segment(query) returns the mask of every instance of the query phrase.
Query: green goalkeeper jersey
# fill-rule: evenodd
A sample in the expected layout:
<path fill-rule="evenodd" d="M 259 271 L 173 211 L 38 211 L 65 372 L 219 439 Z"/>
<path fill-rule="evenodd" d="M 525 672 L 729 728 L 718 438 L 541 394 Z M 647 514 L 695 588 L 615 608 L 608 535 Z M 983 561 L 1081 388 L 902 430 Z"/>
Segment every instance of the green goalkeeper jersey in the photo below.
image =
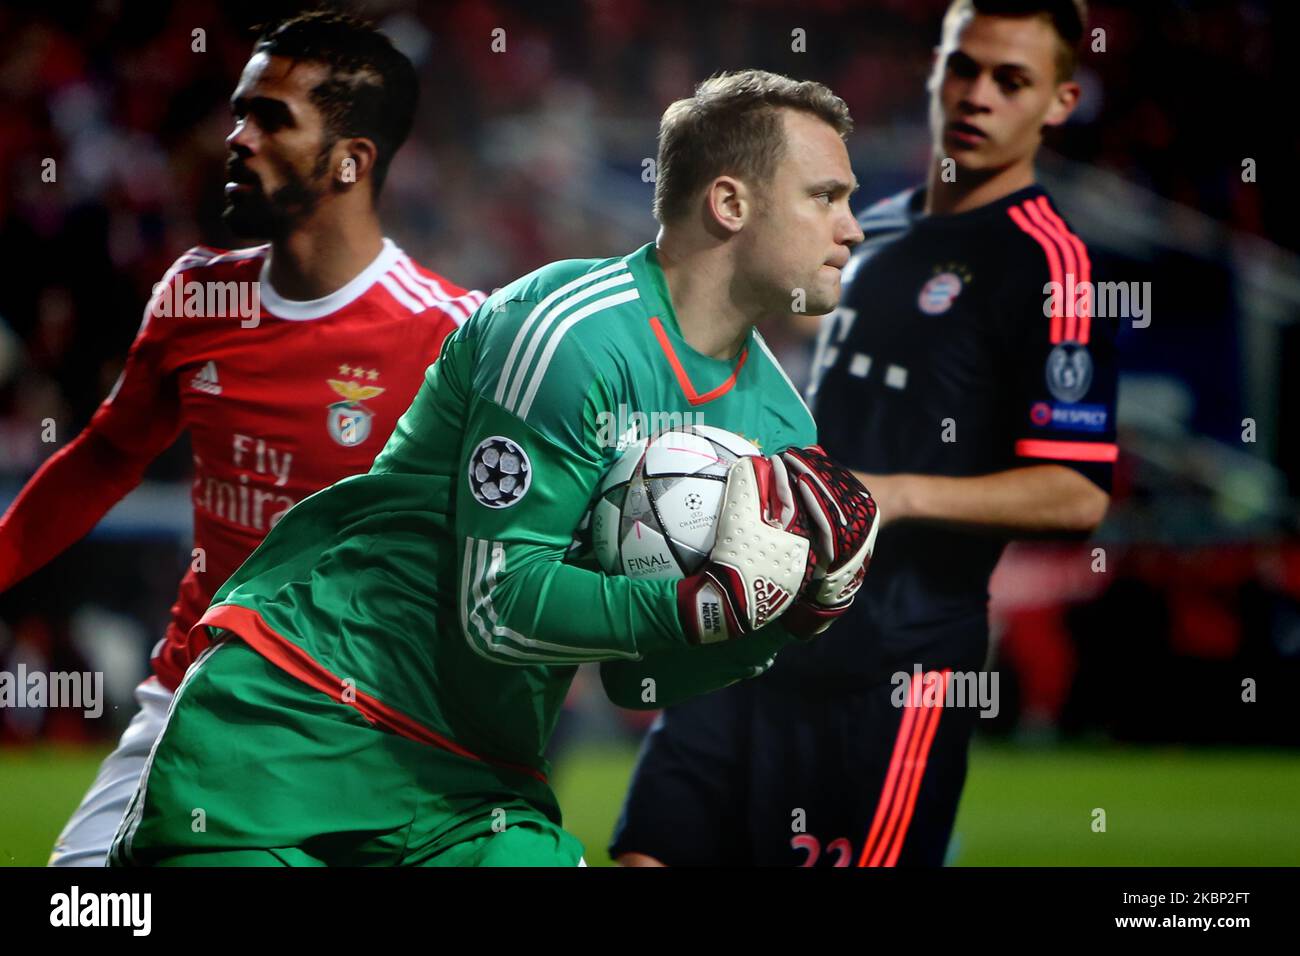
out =
<path fill-rule="evenodd" d="M 497 291 L 451 337 L 369 473 L 350 477 L 307 498 L 290 510 L 224 586 L 194 632 L 196 642 L 227 629 L 293 675 L 361 711 L 374 724 L 460 753 L 541 776 L 546 770 L 543 753 L 578 663 L 599 661 L 610 698 L 625 706 L 660 706 L 760 673 L 788 638 L 776 624 L 731 643 L 689 646 L 679 623 L 675 583 L 610 576 L 564 559 L 602 478 L 633 431 L 682 423 L 707 424 L 741 434 L 768 453 L 816 442 L 810 413 L 756 330 L 731 361 L 712 359 L 693 350 L 681 336 L 653 243 L 623 258 L 556 262 Z"/>

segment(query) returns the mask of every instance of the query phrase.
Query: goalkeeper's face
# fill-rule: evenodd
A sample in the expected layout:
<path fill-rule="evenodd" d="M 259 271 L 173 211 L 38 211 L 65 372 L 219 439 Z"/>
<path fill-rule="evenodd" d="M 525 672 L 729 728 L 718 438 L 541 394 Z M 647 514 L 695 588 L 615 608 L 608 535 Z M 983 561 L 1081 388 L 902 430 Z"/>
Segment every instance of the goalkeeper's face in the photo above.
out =
<path fill-rule="evenodd" d="M 756 189 L 754 216 L 741 232 L 745 246 L 744 265 L 748 284 L 763 295 L 762 309 L 769 314 L 825 314 L 837 307 L 841 292 L 841 276 L 853 246 L 864 238 L 849 205 L 849 196 L 857 188 L 845 144 L 833 127 L 810 113 L 784 109 L 786 146 L 770 182 Z"/>
<path fill-rule="evenodd" d="M 312 89 L 328 75 L 324 65 L 259 53 L 250 58 L 230 101 L 235 124 L 227 139 L 227 177 L 223 218 L 237 236 L 276 239 L 286 236 L 313 214 L 330 191 L 330 146 L 322 115 L 310 96 Z"/>

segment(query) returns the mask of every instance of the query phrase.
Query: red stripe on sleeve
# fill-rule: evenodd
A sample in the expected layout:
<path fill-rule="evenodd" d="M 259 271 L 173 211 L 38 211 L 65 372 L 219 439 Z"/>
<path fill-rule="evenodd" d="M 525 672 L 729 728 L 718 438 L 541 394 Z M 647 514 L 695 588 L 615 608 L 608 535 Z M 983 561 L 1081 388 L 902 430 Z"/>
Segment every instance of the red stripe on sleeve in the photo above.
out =
<path fill-rule="evenodd" d="M 1077 340 L 1077 332 L 1076 325 L 1079 319 L 1077 304 L 1076 285 L 1081 279 L 1074 250 L 1070 243 L 1066 241 L 1052 223 L 1048 221 L 1034 201 L 1023 203 L 1023 208 L 1031 220 L 1047 235 L 1055 240 L 1063 256 L 1065 281 L 1063 288 L 1064 337 L 1068 342 Z"/>
<path fill-rule="evenodd" d="M 1110 443 L 1078 442 L 1026 439 L 1016 441 L 1015 454 L 1020 457 L 1095 462 L 1113 462 L 1117 460 L 1118 454 L 1117 445 Z"/>
<path fill-rule="evenodd" d="M 1021 208 L 1013 206 L 1006 211 L 1020 229 L 1035 239 L 1044 250 L 1049 266 L 1051 281 L 1063 290 L 1064 286 L 1060 256 L 1055 243 L 1041 230 L 1031 222 Z M 1051 320 L 1051 342 L 1058 345 L 1063 339 L 1061 310 L 1057 307 L 1053 309 Z M 1053 297 L 1053 301 L 1059 304 L 1059 300 Z"/>
<path fill-rule="evenodd" d="M 1052 209 L 1045 196 L 1041 196 L 1035 201 L 1042 215 L 1057 227 L 1058 234 L 1063 237 L 1073 247 L 1079 263 L 1081 277 L 1079 281 L 1086 284 L 1090 291 L 1084 308 L 1081 313 L 1078 334 L 1078 342 L 1087 345 L 1090 334 L 1090 323 L 1093 305 L 1091 289 L 1091 265 L 1086 246 L 1080 238 L 1070 230 L 1056 212 Z"/>

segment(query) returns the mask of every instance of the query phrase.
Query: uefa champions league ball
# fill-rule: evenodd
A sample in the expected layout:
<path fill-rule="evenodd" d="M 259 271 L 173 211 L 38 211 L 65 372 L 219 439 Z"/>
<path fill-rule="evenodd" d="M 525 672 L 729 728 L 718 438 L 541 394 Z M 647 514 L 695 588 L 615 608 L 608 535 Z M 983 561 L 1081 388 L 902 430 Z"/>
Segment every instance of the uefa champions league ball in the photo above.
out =
<path fill-rule="evenodd" d="M 644 580 L 673 580 L 692 575 L 704 564 L 712 549 L 729 468 L 738 458 L 763 454 L 756 446 L 738 435 L 712 426 L 696 425 L 667 431 L 630 444 L 605 476 L 591 513 L 591 536 L 596 556 L 604 572 Z"/>

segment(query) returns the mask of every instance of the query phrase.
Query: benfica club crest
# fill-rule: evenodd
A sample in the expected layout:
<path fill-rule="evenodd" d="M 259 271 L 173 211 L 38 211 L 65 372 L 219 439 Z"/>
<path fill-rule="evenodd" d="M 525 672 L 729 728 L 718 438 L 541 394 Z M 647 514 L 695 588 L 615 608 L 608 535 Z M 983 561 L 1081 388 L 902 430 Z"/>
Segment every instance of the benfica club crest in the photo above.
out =
<path fill-rule="evenodd" d="M 386 390 L 381 387 L 361 384 L 351 381 L 328 379 L 328 384 L 343 400 L 330 404 L 327 409 L 327 426 L 330 436 L 339 444 L 346 447 L 352 447 L 363 443 L 371 433 L 373 412 L 364 406 L 362 402 L 376 397 Z"/>

